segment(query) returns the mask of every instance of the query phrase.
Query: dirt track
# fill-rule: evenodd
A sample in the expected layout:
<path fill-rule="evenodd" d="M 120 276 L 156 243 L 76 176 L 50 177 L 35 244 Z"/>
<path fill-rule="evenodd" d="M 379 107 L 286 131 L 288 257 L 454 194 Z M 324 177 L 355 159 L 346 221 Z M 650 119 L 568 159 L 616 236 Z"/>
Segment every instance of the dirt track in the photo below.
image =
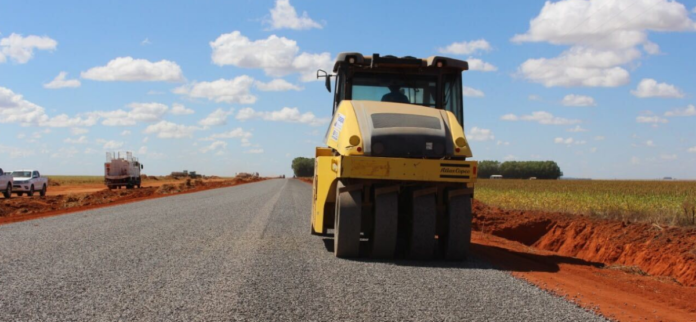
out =
<path fill-rule="evenodd" d="M 235 178 L 231 179 L 191 180 L 147 180 L 140 189 L 123 189 L 107 190 L 104 185 L 90 184 L 50 187 L 46 197 L 33 196 L 15 197 L 9 200 L 5 199 L 0 200 L 0 224 L 29 220 L 43 217 L 59 215 L 79 211 L 156 198 L 174 194 L 187 193 L 230 186 L 263 180 L 263 178 Z"/>
<path fill-rule="evenodd" d="M 696 230 L 679 228 L 660 228 L 645 224 L 631 224 L 606 220 L 592 220 L 578 216 L 536 212 L 504 211 L 475 202 L 474 211 L 474 228 L 479 231 L 473 233 L 474 253 L 510 271 L 514 275 L 587 308 L 596 310 L 608 317 L 619 320 L 696 321 Z"/>

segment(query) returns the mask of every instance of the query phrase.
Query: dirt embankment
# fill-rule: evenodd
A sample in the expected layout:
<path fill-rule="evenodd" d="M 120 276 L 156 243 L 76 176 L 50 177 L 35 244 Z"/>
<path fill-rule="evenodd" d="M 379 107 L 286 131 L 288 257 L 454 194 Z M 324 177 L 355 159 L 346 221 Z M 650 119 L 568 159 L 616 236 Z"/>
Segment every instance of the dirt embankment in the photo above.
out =
<path fill-rule="evenodd" d="M 100 190 L 91 191 L 92 187 L 86 188 L 78 186 L 62 186 L 64 194 L 49 194 L 45 197 L 33 196 L 0 200 L 0 224 L 15 222 L 68 213 L 72 212 L 149 199 L 175 194 L 186 193 L 231 186 L 264 180 L 266 178 L 252 177 L 246 178 L 221 179 L 213 180 L 187 179 L 176 182 L 156 184 L 138 189 L 126 189 L 108 190 L 102 185 Z"/>
<path fill-rule="evenodd" d="M 527 211 L 509 211 L 487 206 L 482 203 L 474 202 L 474 229 L 510 240 L 519 242 L 537 249 L 545 250 L 595 263 L 599 263 L 639 274 L 671 278 L 685 286 L 696 286 L 696 229 L 668 227 L 639 223 L 629 223 L 607 220 L 595 220 L 580 216 Z"/>

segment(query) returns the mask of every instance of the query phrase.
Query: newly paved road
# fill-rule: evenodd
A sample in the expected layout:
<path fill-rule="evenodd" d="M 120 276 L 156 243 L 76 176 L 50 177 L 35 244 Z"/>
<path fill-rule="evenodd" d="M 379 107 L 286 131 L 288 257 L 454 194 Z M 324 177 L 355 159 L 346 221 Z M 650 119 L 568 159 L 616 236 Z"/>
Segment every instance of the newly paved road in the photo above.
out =
<path fill-rule="evenodd" d="M 423 263 L 403 261 L 385 262 L 345 260 L 335 258 L 319 237 L 309 235 L 309 222 L 311 186 L 297 180 L 271 180 L 258 183 L 152 200 L 96 210 L 0 226 L 0 321 L 342 321 L 570 321 L 601 320 L 595 316 L 474 259 L 466 263 Z"/>

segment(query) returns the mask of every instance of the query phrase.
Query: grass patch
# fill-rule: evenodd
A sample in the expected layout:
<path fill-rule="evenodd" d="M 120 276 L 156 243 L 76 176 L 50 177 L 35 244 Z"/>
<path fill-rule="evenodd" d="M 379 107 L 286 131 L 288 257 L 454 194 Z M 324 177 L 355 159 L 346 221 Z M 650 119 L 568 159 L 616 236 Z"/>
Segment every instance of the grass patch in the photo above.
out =
<path fill-rule="evenodd" d="M 104 184 L 104 176 L 68 176 L 54 175 L 50 175 L 46 177 L 50 180 L 48 181 L 57 183 L 62 186 L 65 185 L 71 185 L 92 184 Z"/>
<path fill-rule="evenodd" d="M 696 182 L 680 181 L 653 181 L 563 180 L 501 180 L 479 179 L 476 188 L 476 198 L 485 203 L 505 209 L 534 210 L 580 214 L 598 218 L 647 222 L 673 226 L 689 226 L 696 225 Z"/>

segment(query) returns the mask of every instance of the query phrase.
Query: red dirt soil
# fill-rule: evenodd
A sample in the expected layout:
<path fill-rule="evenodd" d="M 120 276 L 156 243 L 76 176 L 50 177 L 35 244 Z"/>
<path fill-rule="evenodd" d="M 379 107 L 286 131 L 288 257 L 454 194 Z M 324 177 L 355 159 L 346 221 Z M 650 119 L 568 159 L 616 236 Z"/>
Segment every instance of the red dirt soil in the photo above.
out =
<path fill-rule="evenodd" d="M 696 229 L 653 226 L 649 224 L 592 219 L 577 215 L 524 211 L 508 211 L 489 206 L 474 200 L 473 216 L 472 252 L 516 276 L 589 310 L 595 311 L 611 319 L 626 321 L 696 321 L 696 241 Z M 312 178 L 298 178 L 303 181 L 312 184 Z"/>
<path fill-rule="evenodd" d="M 54 195 L 49 194 L 45 197 L 16 197 L 0 200 L 0 225 L 9 223 L 65 214 L 80 211 L 163 197 L 175 194 L 188 193 L 231 186 L 264 180 L 266 178 L 251 177 L 249 178 L 236 178 L 223 180 L 219 179 L 213 180 L 183 180 L 176 183 L 169 183 L 145 184 L 143 188 L 137 189 L 125 189 L 109 190 L 104 187 L 96 192 L 82 193 L 82 191 L 89 190 L 93 187 L 73 186 L 63 186 L 54 188 L 63 188 L 66 194 Z"/>
<path fill-rule="evenodd" d="M 643 223 L 627 223 L 618 221 L 590 219 L 582 216 L 526 211 L 506 211 L 478 202 L 474 202 L 474 229 L 540 249 L 551 251 L 561 255 L 573 257 L 589 261 L 622 267 L 647 275 L 671 278 L 686 286 L 696 286 L 696 229 L 672 227 L 664 227 Z"/>

